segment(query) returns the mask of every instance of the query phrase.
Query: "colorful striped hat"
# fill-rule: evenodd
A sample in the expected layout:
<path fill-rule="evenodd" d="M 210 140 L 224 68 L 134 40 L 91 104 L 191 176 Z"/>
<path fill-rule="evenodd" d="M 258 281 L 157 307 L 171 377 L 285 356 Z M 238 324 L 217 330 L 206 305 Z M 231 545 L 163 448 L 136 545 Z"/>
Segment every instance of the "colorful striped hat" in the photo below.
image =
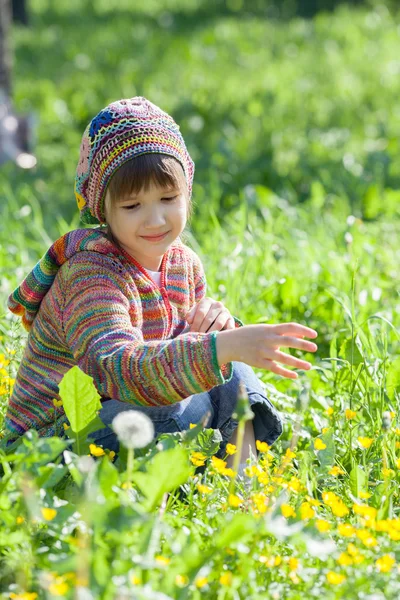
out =
<path fill-rule="evenodd" d="M 179 127 L 171 116 L 142 96 L 113 102 L 99 112 L 88 125 L 84 132 L 80 148 L 80 155 L 75 178 L 75 194 L 82 221 L 87 224 L 96 224 L 105 223 L 104 210 L 104 199 L 107 186 L 113 173 L 126 162 L 135 156 L 151 153 L 160 153 L 169 155 L 177 159 L 182 164 L 188 188 L 189 198 L 191 198 L 194 169 L 194 164 L 188 152 Z"/>

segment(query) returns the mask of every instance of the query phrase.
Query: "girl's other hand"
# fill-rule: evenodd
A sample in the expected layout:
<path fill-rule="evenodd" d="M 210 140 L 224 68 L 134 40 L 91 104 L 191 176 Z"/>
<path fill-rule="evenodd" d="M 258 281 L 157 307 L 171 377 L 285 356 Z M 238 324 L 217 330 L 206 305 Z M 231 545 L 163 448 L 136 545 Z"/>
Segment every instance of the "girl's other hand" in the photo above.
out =
<path fill-rule="evenodd" d="M 193 306 L 186 316 L 186 320 L 190 325 L 190 329 L 187 331 L 195 332 L 193 331 L 208 333 L 213 331 L 217 331 L 235 329 L 235 321 L 227 308 L 220 302 L 207 297 L 205 297 L 198 303 Z"/>

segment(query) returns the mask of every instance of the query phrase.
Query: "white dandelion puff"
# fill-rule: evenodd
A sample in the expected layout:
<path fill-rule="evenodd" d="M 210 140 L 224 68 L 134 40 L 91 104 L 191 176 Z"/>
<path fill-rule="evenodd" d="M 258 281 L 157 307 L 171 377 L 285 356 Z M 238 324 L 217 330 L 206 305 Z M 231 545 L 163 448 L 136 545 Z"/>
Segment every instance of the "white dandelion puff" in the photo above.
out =
<path fill-rule="evenodd" d="M 119 413 L 112 421 L 112 428 L 116 434 L 120 442 L 127 448 L 142 448 L 148 445 L 154 438 L 154 426 L 150 418 L 143 412 L 135 410 L 127 410 Z"/>

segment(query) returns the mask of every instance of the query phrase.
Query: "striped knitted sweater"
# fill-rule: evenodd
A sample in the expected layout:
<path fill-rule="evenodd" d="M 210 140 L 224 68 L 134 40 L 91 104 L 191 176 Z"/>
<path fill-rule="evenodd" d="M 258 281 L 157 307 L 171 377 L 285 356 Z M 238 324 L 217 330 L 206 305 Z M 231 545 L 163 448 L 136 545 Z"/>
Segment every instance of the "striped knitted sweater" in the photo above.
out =
<path fill-rule="evenodd" d="M 206 279 L 201 261 L 197 254 L 178 238 L 163 256 L 161 268 L 161 286 L 157 285 L 142 266 L 127 253 L 110 241 L 102 229 L 77 229 L 66 234 L 56 241 L 23 282 L 9 297 L 8 308 L 20 316 L 29 334 L 5 418 L 6 437 L 15 438 L 31 428 L 36 429 L 40 436 L 58 435 L 67 419 L 62 406 L 54 408 L 53 399 L 60 400 L 58 385 L 64 374 L 75 364 L 92 377 L 100 397 L 108 397 L 136 405 L 151 406 L 171 405 L 193 394 L 202 392 L 229 381 L 232 376 L 232 364 L 219 366 L 217 361 L 216 340 L 217 333 L 182 332 L 186 327 L 185 314 L 206 295 Z M 243 326 L 242 322 L 235 318 L 236 327 Z"/>

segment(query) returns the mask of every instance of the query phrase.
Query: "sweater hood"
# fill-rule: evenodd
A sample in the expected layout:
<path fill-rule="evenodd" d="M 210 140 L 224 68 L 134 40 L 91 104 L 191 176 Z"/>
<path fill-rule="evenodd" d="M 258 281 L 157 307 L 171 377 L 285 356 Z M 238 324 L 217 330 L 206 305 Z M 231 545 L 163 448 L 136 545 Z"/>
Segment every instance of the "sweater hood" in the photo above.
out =
<path fill-rule="evenodd" d="M 42 301 L 52 285 L 60 267 L 77 253 L 84 251 L 96 252 L 123 259 L 122 251 L 108 239 L 105 230 L 81 228 L 68 232 L 55 241 L 22 282 L 9 296 L 7 304 L 9 310 L 22 318 L 22 326 L 29 331 L 38 312 Z M 183 245 L 178 237 L 174 244 Z"/>

